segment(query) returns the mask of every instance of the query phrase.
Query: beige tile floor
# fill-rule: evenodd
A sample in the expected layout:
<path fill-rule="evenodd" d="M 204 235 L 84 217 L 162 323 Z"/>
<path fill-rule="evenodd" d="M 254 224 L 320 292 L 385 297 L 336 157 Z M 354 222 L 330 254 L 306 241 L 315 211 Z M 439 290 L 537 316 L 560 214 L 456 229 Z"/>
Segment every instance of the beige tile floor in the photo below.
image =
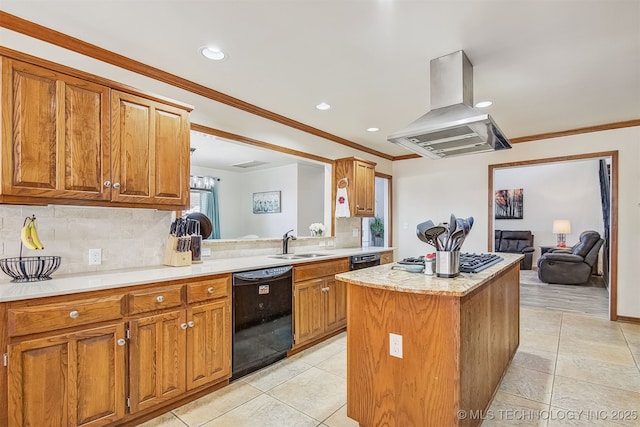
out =
<path fill-rule="evenodd" d="M 534 307 L 521 307 L 521 340 L 519 349 L 488 412 L 484 414 L 483 426 L 521 425 L 532 426 L 640 426 L 640 325 L 611 322 L 599 317 Z M 346 334 L 343 333 L 306 351 L 242 378 L 222 389 L 145 423 L 144 427 L 196 427 L 303 427 L 308 426 L 337 427 L 358 427 L 357 423 L 346 416 Z"/>

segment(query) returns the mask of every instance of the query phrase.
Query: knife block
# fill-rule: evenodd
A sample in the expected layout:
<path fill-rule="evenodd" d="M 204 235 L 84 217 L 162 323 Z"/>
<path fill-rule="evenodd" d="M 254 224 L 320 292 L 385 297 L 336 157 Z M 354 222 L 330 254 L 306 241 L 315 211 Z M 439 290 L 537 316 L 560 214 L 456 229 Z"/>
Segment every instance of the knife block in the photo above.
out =
<path fill-rule="evenodd" d="M 167 240 L 165 247 L 165 250 L 163 262 L 164 265 L 173 266 L 187 266 L 192 264 L 192 255 L 191 251 L 179 252 L 177 250 L 178 239 L 176 236 L 170 235 Z"/>

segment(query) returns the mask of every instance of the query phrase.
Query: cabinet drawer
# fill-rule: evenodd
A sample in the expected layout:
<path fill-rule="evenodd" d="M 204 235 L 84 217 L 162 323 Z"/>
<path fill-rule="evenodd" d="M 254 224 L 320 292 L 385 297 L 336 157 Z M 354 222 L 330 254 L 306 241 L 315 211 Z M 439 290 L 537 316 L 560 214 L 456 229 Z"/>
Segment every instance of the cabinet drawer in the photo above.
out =
<path fill-rule="evenodd" d="M 178 306 L 182 304 L 182 285 L 172 285 L 170 286 L 160 287 L 136 291 L 129 293 L 129 314 L 135 314 Z"/>
<path fill-rule="evenodd" d="M 214 278 L 189 282 L 187 286 L 187 302 L 191 303 L 210 300 L 218 298 L 228 297 L 230 293 L 230 277 L 228 276 L 222 277 Z"/>
<path fill-rule="evenodd" d="M 310 264 L 298 266 L 294 266 L 294 281 L 306 280 L 320 277 L 331 276 L 340 273 L 345 272 L 349 270 L 349 258 L 343 258 L 341 259 L 328 261 L 318 262 Z"/>
<path fill-rule="evenodd" d="M 8 310 L 8 332 L 10 336 L 24 335 L 77 326 L 86 324 L 118 319 L 123 315 L 122 295 L 109 297 L 85 299 L 76 301 L 41 305 L 32 307 L 18 308 L 12 308 Z"/>

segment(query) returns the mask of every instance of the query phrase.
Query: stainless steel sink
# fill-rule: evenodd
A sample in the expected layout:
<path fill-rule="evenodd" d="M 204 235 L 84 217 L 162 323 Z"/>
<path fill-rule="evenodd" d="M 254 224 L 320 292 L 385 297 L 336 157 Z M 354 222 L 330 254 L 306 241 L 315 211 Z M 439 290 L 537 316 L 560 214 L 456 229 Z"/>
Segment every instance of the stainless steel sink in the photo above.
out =
<path fill-rule="evenodd" d="M 310 258 L 321 257 L 329 255 L 330 254 L 316 253 L 304 253 L 302 254 L 281 254 L 269 256 L 270 258 L 283 259 L 297 259 Z"/>
<path fill-rule="evenodd" d="M 330 254 L 314 253 L 306 253 L 304 254 L 296 254 L 296 256 L 303 258 L 308 258 L 321 257 L 329 255 Z"/>
<path fill-rule="evenodd" d="M 296 259 L 305 258 L 301 256 L 296 254 L 281 254 L 279 255 L 275 255 L 269 256 L 270 258 L 283 259 Z"/>

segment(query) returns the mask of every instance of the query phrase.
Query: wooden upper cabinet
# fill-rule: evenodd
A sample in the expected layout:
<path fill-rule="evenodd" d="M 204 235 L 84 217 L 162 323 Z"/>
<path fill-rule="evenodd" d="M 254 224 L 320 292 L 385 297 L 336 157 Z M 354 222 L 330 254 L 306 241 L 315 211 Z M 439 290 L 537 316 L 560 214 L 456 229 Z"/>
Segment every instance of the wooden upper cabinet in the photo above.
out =
<path fill-rule="evenodd" d="M 0 57 L 2 63 L 1 102 L 1 169 L 0 202 L 27 204 L 75 204 L 109 206 L 115 203 L 135 207 L 150 207 L 169 210 L 187 208 L 189 199 L 189 133 L 190 127 L 189 114 L 191 107 L 151 95 L 126 93 L 115 89 L 116 84 L 78 71 L 47 63 L 48 68 L 7 57 Z M 32 58 L 35 63 L 44 63 Z"/>
<path fill-rule="evenodd" d="M 109 88 L 104 86 L 72 77 L 48 69 L 2 57 L 2 194 L 13 196 L 67 198 L 93 200 L 109 200 L 110 192 L 103 187 L 103 182 L 109 179 L 110 169 L 109 100 Z"/>
<path fill-rule="evenodd" d="M 189 189 L 189 119 L 187 111 L 162 104 L 142 97 L 113 90 L 112 95 L 112 122 L 113 166 L 112 173 L 113 201 L 159 205 L 186 205 L 188 201 Z"/>
<path fill-rule="evenodd" d="M 364 217 L 373 217 L 375 210 L 375 163 L 353 157 L 336 160 L 335 175 L 335 180 L 338 187 L 342 187 L 346 185 L 351 216 Z"/>

